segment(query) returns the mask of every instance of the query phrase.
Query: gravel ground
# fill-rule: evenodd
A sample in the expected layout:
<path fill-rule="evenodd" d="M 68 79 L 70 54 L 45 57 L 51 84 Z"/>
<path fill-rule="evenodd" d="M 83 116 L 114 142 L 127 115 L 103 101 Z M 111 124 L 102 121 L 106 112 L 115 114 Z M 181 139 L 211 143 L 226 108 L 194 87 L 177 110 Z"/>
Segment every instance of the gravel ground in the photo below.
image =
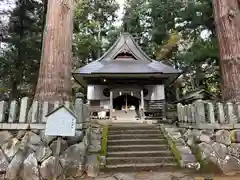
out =
<path fill-rule="evenodd" d="M 172 176 L 173 174 L 175 177 L 179 177 L 179 180 L 204 180 L 204 177 L 213 177 L 213 180 L 240 180 L 240 176 L 228 177 L 230 176 L 224 176 L 218 175 L 220 176 L 206 175 L 190 175 L 189 173 L 179 172 L 172 172 L 174 173 L 168 172 L 140 172 L 136 173 L 125 173 L 105 174 L 100 174 L 99 177 L 95 178 L 85 178 L 82 180 L 178 180 L 177 178 L 173 179 Z"/>

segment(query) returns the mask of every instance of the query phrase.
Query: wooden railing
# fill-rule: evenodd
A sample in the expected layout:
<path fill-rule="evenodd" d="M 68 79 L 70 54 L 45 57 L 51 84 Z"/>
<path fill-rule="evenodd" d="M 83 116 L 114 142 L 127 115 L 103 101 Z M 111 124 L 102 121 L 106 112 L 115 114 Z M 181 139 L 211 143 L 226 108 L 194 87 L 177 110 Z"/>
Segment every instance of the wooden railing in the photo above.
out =
<path fill-rule="evenodd" d="M 225 103 L 214 103 L 207 101 L 198 100 L 195 103 L 187 105 L 178 104 L 177 107 L 178 120 L 180 124 L 180 126 L 190 126 L 194 128 L 205 129 L 229 129 L 240 128 L 240 103 L 233 103 L 229 102 Z"/>

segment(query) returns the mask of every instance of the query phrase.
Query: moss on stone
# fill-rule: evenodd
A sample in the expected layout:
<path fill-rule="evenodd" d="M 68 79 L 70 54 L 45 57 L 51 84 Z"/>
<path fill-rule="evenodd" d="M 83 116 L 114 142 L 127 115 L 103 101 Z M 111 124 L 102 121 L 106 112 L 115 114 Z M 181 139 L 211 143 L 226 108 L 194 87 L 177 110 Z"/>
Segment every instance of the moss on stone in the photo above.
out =
<path fill-rule="evenodd" d="M 181 167 L 181 163 L 182 159 L 180 153 L 177 148 L 174 142 L 172 141 L 174 140 L 170 140 L 172 139 L 167 137 L 167 140 L 172 152 L 174 155 L 178 165 L 180 166 L 178 167 Z"/>
<path fill-rule="evenodd" d="M 202 172 L 207 173 L 205 172 L 216 173 L 220 173 L 221 171 L 219 167 L 215 164 L 209 160 L 203 160 L 201 150 L 196 146 L 192 147 L 191 148 L 191 149 L 193 153 L 194 154 L 197 161 L 198 162 L 200 163 L 200 170 L 198 171 Z"/>
<path fill-rule="evenodd" d="M 106 156 L 107 152 L 107 148 L 108 136 L 108 127 L 106 124 L 104 127 L 103 125 L 102 135 L 101 146 L 100 155 L 102 156 Z"/>
<path fill-rule="evenodd" d="M 181 160 L 182 161 L 181 155 L 176 146 L 176 145 L 172 139 L 166 134 L 165 133 L 162 129 L 162 131 L 164 136 L 167 140 L 169 146 L 174 156 L 179 167 L 181 167 L 182 162 L 181 164 Z"/>

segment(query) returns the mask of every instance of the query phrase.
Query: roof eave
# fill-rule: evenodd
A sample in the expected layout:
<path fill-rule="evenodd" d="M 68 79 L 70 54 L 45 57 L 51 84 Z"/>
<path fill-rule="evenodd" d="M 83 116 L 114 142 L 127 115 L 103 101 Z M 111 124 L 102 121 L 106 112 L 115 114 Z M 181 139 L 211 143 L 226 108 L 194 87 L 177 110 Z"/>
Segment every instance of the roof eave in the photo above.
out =
<path fill-rule="evenodd" d="M 86 81 L 84 79 L 81 75 L 82 74 L 74 72 L 73 71 L 72 76 L 77 83 L 84 87 L 88 86 L 87 85 Z M 77 74 L 77 78 L 76 76 Z"/>
<path fill-rule="evenodd" d="M 152 73 L 141 73 L 143 72 L 135 73 L 124 73 L 119 72 L 115 73 L 108 73 L 104 72 L 102 73 L 74 73 L 73 76 L 75 79 L 76 80 L 79 82 L 79 78 L 81 78 L 81 81 L 84 81 L 84 78 L 97 77 L 127 77 L 125 76 L 132 77 L 136 77 L 134 76 L 143 77 L 147 77 L 152 76 L 161 77 L 165 78 L 175 76 L 173 77 L 177 76 L 177 77 L 181 74 L 177 73 L 164 73 L 160 72 Z"/>

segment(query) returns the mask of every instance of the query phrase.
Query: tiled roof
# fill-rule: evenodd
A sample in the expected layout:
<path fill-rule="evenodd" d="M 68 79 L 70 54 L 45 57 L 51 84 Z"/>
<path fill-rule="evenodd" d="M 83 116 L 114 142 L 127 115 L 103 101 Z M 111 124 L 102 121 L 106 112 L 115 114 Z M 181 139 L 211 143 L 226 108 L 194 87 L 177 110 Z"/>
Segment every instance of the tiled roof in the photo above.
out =
<path fill-rule="evenodd" d="M 118 39 L 115 43 L 102 57 L 97 60 L 92 62 L 85 66 L 76 70 L 73 74 L 94 74 L 101 73 L 99 74 L 108 73 L 118 74 L 123 73 L 152 73 L 175 74 L 180 74 L 182 71 L 177 70 L 170 66 L 164 64 L 158 61 L 153 60 L 147 56 L 137 44 L 129 33 L 123 33 Z M 119 54 L 124 52 L 130 53 L 135 58 L 116 58 L 118 54 Z"/>

